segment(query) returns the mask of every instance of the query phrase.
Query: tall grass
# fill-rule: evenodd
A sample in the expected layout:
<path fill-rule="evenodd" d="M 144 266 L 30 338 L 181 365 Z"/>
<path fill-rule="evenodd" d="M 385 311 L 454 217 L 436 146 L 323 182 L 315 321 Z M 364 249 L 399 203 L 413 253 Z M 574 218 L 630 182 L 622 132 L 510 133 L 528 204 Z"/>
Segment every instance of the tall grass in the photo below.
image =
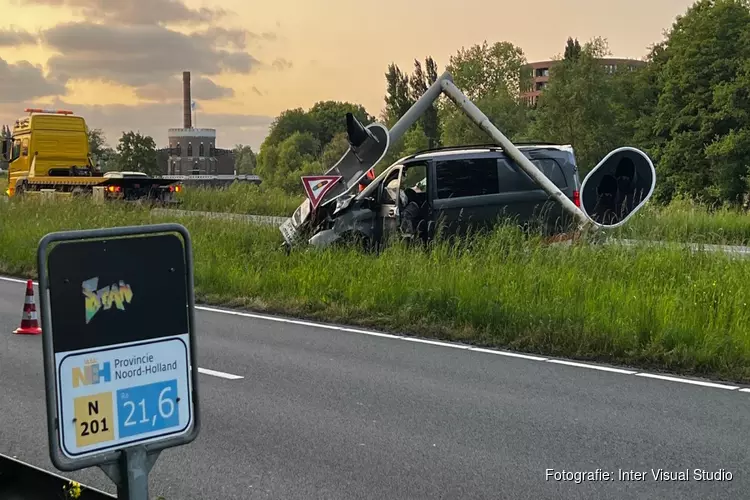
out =
<path fill-rule="evenodd" d="M 245 214 L 275 216 L 291 216 L 295 209 L 304 201 L 304 197 L 290 195 L 278 189 L 268 188 L 252 184 L 235 183 L 225 188 L 188 186 L 177 196 L 182 202 L 182 208 L 188 210 L 238 213 Z"/>
<path fill-rule="evenodd" d="M 278 249 L 281 237 L 277 228 L 230 221 L 218 225 L 208 219 L 155 217 L 146 210 L 119 206 L 94 207 L 83 201 L 70 201 L 64 206 L 29 201 L 0 204 L 0 272 L 33 277 L 36 244 L 45 233 L 58 230 L 140 224 L 176 220 L 188 227 L 194 240 L 196 293 L 205 302 L 383 328 L 408 333 L 553 355 L 621 363 L 743 381 L 750 381 L 750 307 L 750 262 L 720 254 L 694 253 L 680 248 L 629 248 L 580 244 L 565 247 L 544 245 L 538 239 L 524 239 L 512 227 L 503 227 L 464 246 L 435 245 L 428 251 L 395 245 L 376 256 L 346 249 L 298 250 L 287 256 Z"/>
<path fill-rule="evenodd" d="M 711 244 L 742 245 L 750 245 L 750 214 L 740 210 L 727 208 L 712 209 L 682 200 L 677 200 L 667 206 L 660 206 L 652 203 L 647 205 L 627 224 L 612 233 L 618 237 L 634 239 L 689 242 Z M 180 196 L 184 203 L 182 208 L 188 210 L 226 212 L 278 216 L 290 216 L 303 200 L 304 196 L 293 196 L 278 190 L 267 189 L 253 185 L 233 185 L 227 189 L 203 188 L 187 187 Z"/>
<path fill-rule="evenodd" d="M 728 208 L 712 209 L 682 200 L 676 200 L 666 207 L 651 203 L 647 205 L 626 225 L 612 232 L 614 236 L 632 239 L 689 242 L 711 244 L 738 245 L 750 245 L 750 214 L 741 210 Z M 234 184 L 229 187 L 221 189 L 217 188 L 187 187 L 178 195 L 183 204 L 181 208 L 186 210 L 220 212 L 275 216 L 290 216 L 293 212 L 304 200 L 303 196 L 290 195 L 280 190 L 249 184 Z M 6 180 L 3 176 L 0 180 L 0 193 L 4 194 L 6 187 Z"/>
<path fill-rule="evenodd" d="M 713 209 L 691 202 L 679 199 L 666 206 L 648 204 L 625 225 L 614 232 L 617 236 L 627 238 L 732 245 L 750 245 L 750 213 L 737 209 L 724 207 Z"/>

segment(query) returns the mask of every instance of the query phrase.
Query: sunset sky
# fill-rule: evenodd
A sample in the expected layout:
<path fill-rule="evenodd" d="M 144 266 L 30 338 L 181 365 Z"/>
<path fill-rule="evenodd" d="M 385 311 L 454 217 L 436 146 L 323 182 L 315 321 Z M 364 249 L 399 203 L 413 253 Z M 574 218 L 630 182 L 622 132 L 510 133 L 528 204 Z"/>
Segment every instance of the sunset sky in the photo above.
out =
<path fill-rule="evenodd" d="M 168 128 L 182 126 L 181 74 L 185 69 L 192 72 L 192 94 L 199 107 L 194 126 L 217 128 L 217 146 L 228 148 L 240 143 L 251 145 L 256 152 L 273 118 L 286 108 L 309 107 L 319 100 L 341 100 L 361 103 L 376 117 L 382 109 L 387 65 L 395 61 L 404 71 L 412 72 L 414 58 L 434 57 L 441 73 L 450 56 L 462 46 L 507 40 L 521 47 L 529 61 L 548 59 L 562 52 L 568 35 L 584 42 L 598 35 L 607 39 L 614 57 L 643 58 L 650 44 L 662 39 L 664 30 L 694 2 L 686 0 L 538 0 L 534 3 L 487 0 L 464 0 L 450 3 L 443 0 L 380 0 L 359 15 L 352 10 L 356 2 L 340 0 L 276 0 L 267 2 L 172 0 L 0 0 L 3 22 L 0 26 L 0 123 L 9 124 L 23 114 L 24 107 L 39 106 L 70 109 L 85 117 L 90 127 L 104 129 L 110 145 L 115 146 L 122 131 L 136 130 L 154 137 L 158 147 L 166 146 Z"/>

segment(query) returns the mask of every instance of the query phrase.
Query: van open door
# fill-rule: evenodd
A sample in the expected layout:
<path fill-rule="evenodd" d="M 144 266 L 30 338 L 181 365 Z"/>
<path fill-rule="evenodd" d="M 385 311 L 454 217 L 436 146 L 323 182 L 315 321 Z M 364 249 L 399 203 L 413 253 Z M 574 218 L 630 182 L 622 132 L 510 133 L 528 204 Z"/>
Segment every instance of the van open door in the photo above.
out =
<path fill-rule="evenodd" d="M 381 243 L 392 237 L 398 233 L 400 218 L 400 199 L 402 176 L 402 166 L 399 165 L 393 168 L 384 179 L 378 189 L 378 227 L 376 233 L 376 240 Z"/>

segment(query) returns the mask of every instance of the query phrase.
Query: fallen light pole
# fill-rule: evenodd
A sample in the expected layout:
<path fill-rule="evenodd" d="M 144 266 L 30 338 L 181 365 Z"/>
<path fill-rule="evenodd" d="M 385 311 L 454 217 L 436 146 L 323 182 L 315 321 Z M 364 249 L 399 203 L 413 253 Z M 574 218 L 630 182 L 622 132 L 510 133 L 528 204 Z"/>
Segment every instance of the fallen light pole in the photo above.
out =
<path fill-rule="evenodd" d="M 429 108 L 442 92 L 513 159 L 550 197 L 556 201 L 579 222 L 581 230 L 588 231 L 621 226 L 645 204 L 654 192 L 656 179 L 655 168 L 647 155 L 638 149 L 630 147 L 617 148 L 604 157 L 604 159 L 591 170 L 582 183 L 581 190 L 581 209 L 577 206 L 513 144 L 469 98 L 454 84 L 452 76 L 449 72 L 444 72 L 394 125 L 389 131 L 390 144 L 397 143 L 405 133 Z M 628 174 L 636 186 L 633 191 L 645 192 L 645 196 L 641 196 L 634 202 L 632 195 L 627 215 L 613 223 L 608 223 L 595 215 L 596 201 L 600 194 L 601 181 L 611 176 L 615 179 Z M 621 163 L 623 159 L 631 160 L 633 167 L 631 172 L 624 172 Z"/>
<path fill-rule="evenodd" d="M 311 197 L 300 205 L 289 220 L 281 225 L 280 229 L 288 245 L 292 244 L 302 227 L 309 224 L 312 211 L 335 201 L 350 193 L 364 177 L 385 155 L 390 146 L 397 143 L 411 126 L 418 120 L 443 93 L 494 141 L 529 177 L 578 222 L 578 230 L 587 231 L 621 226 L 645 204 L 653 193 L 656 180 L 655 168 L 646 154 L 638 149 L 630 147 L 621 147 L 612 151 L 588 173 L 580 188 L 580 208 L 569 198 L 508 139 L 475 104 L 468 99 L 454 83 L 451 73 L 444 72 L 388 131 L 377 122 L 366 126 L 369 137 L 358 143 L 352 140 L 353 134 L 349 129 L 351 117 L 347 117 L 350 147 L 341 160 L 327 171 L 324 176 L 302 177 L 303 183 L 328 177 L 329 184 Z M 356 148 L 365 148 L 369 153 L 366 158 L 357 155 Z M 376 133 L 384 134 L 384 138 L 376 137 Z M 363 126 L 355 121 L 355 128 Z M 626 209 L 618 212 L 618 206 Z M 380 182 L 379 177 L 371 182 Z"/>
<path fill-rule="evenodd" d="M 581 210 L 546 176 L 501 133 L 492 123 L 486 115 L 463 94 L 445 73 L 440 81 L 442 89 L 451 100 L 465 112 L 467 116 L 471 119 L 495 141 L 501 146 L 506 153 L 550 196 L 558 202 L 585 227 L 593 221 Z"/>

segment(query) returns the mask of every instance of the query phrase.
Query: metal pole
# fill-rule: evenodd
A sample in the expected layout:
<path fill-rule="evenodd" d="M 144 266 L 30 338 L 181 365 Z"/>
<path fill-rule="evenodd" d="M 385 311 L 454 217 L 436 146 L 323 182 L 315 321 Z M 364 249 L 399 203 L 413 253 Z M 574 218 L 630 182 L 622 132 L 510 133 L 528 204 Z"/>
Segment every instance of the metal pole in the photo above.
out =
<path fill-rule="evenodd" d="M 146 449 L 142 447 L 138 447 L 124 450 L 121 462 L 121 477 L 122 481 L 118 488 L 118 500 L 149 500 L 149 486 L 148 481 L 150 468 Z"/>
<path fill-rule="evenodd" d="M 583 227 L 590 225 L 591 221 L 571 200 L 524 155 L 492 124 L 488 117 L 461 92 L 449 78 L 439 80 L 442 90 L 458 106 L 481 128 L 496 141 L 511 158 L 538 184 L 554 199 L 560 203 L 562 207 L 577 219 Z"/>
<path fill-rule="evenodd" d="M 449 72 L 444 72 L 426 91 L 407 111 L 393 126 L 389 131 L 390 144 L 392 145 L 399 141 L 408 129 L 427 111 L 430 106 L 440 95 L 443 90 L 441 83 L 444 81 L 452 81 L 452 77 Z"/>

